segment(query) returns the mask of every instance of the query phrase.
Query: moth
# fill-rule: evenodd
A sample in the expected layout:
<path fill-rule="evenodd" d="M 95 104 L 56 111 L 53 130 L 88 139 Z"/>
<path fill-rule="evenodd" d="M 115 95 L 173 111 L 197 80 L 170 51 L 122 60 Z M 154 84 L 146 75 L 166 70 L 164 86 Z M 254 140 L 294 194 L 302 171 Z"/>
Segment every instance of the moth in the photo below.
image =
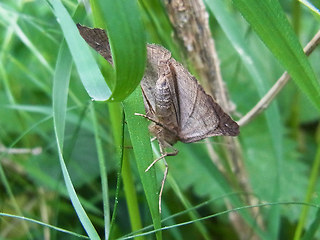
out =
<path fill-rule="evenodd" d="M 206 94 L 204 90 L 195 77 L 191 75 L 185 67 L 174 59 L 169 51 L 163 47 L 155 44 L 147 44 L 147 63 L 144 75 L 140 85 L 142 90 L 146 114 L 136 114 L 144 117 L 153 122 L 149 126 L 149 131 L 158 139 L 161 156 L 153 161 L 146 170 L 147 172 L 158 160 L 163 159 L 166 167 L 161 185 L 159 196 L 159 210 L 161 213 L 161 198 L 165 182 L 168 172 L 168 165 L 165 160 L 165 156 L 173 156 L 179 152 L 172 146 L 178 141 L 189 143 L 198 141 L 208 137 L 217 136 L 237 136 L 239 133 L 239 127 L 237 123 L 230 118 L 210 95 Z M 113 64 L 108 38 L 104 30 L 97 28 L 90 28 L 77 24 L 80 34 L 87 43 L 111 64 Z M 174 150 L 167 152 L 169 148 Z"/>

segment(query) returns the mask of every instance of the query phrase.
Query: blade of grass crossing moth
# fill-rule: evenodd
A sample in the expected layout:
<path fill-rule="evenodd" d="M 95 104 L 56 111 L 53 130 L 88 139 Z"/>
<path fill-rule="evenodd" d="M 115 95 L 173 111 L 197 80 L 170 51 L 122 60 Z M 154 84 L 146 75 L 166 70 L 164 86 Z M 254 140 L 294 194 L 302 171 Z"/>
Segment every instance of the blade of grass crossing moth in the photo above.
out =
<path fill-rule="evenodd" d="M 106 29 L 106 25 L 104 15 L 103 17 L 102 9 L 100 7 L 98 0 L 90 0 L 90 4 L 92 12 L 92 16 L 94 24 L 94 27 Z"/>
<path fill-rule="evenodd" d="M 60 49 L 56 66 L 54 78 L 53 93 L 53 114 L 54 126 L 58 150 L 59 159 L 64 179 L 69 195 L 70 199 L 79 218 L 81 223 L 88 235 L 92 239 L 100 239 L 100 238 L 91 222 L 88 217 L 81 204 L 78 198 L 72 183 L 63 158 L 63 144 L 65 124 L 65 115 L 67 103 L 67 94 L 69 86 L 70 72 L 71 74 L 72 59 L 68 49 L 67 45 L 63 42 Z"/>
<path fill-rule="evenodd" d="M 227 37 L 238 53 L 244 64 L 248 72 L 251 76 L 257 88 L 260 97 L 263 97 L 269 88 L 268 79 L 264 76 L 268 76 L 268 74 L 264 74 L 264 70 L 260 67 L 259 62 L 251 52 L 242 34 L 240 33 L 238 25 L 234 19 L 233 15 L 227 10 L 228 8 L 225 2 L 220 0 L 214 1 L 210 0 L 206 0 L 207 5 L 213 13 Z M 279 181 L 281 167 L 283 158 L 282 148 L 283 146 L 283 128 L 281 124 L 279 110 L 275 101 L 265 112 L 267 123 L 272 141 L 273 146 L 277 160 L 276 172 L 277 172 L 274 185 L 275 189 L 273 197 L 274 201 L 277 201 L 281 190 L 280 179 Z M 280 218 L 279 207 L 277 206 L 273 206 L 269 216 L 271 224 L 269 226 L 270 231 L 268 231 L 272 236 L 271 238 L 278 236 Z"/>
<path fill-rule="evenodd" d="M 86 90 L 89 95 L 93 100 L 102 101 L 109 99 L 111 95 L 111 92 L 102 75 L 98 66 L 89 49 L 89 47 L 82 38 L 79 33 L 74 22 L 65 8 L 62 4 L 60 0 L 47 0 L 53 8 L 53 12 L 56 17 L 57 18 L 62 30 L 70 51 L 74 62 L 81 80 Z"/>
<path fill-rule="evenodd" d="M 138 31 L 141 31 L 139 17 L 137 16 L 132 17 L 135 21 L 130 20 L 118 22 L 119 15 L 117 11 L 123 12 L 124 8 L 120 5 L 120 9 L 115 9 L 114 2 L 112 2 L 112 12 L 107 15 L 104 15 L 97 0 L 91 0 L 90 2 L 93 14 L 94 24 L 95 27 L 100 27 L 108 31 L 110 39 L 119 38 L 115 41 L 117 45 L 120 44 L 119 37 L 122 41 L 124 33 L 128 34 L 131 40 L 131 34 L 139 35 L 140 39 L 135 40 L 141 45 L 141 49 L 136 48 L 137 44 L 135 44 L 134 48 L 131 47 L 128 52 L 133 51 L 145 51 L 144 38 L 144 34 L 137 32 L 136 27 L 130 26 L 131 24 L 138 25 Z M 142 226 L 137 197 L 137 192 L 136 192 L 129 162 L 129 158 L 128 149 L 119 149 L 123 154 L 118 154 L 119 157 L 122 156 L 122 168 L 121 175 L 123 182 L 123 186 L 128 209 L 132 231 L 136 231 L 142 228 Z M 127 145 L 128 140 L 127 137 L 123 135 L 123 111 L 122 106 L 118 103 L 110 103 L 108 109 L 110 114 L 111 126 L 113 130 L 114 137 L 117 149 L 119 145 L 123 147 L 123 139 Z M 139 65 L 139 61 L 145 61 L 145 56 L 140 53 L 140 60 L 133 63 L 138 63 L 138 68 L 134 66 L 127 66 L 128 74 L 127 79 L 131 79 L 129 83 L 124 77 L 120 78 L 118 73 L 116 79 L 106 79 L 112 83 L 117 88 L 121 89 L 123 84 L 128 90 L 129 93 L 131 88 L 136 88 L 137 83 L 130 72 L 130 67 L 140 71 L 144 68 L 144 64 Z M 116 24 L 129 25 L 129 30 L 125 32 L 119 31 L 116 32 L 110 28 L 116 27 L 113 23 L 116 19 Z M 130 15 L 138 15 L 136 7 L 134 10 L 130 7 Z M 117 99 L 122 99 L 121 95 L 118 96 L 117 90 L 114 89 L 114 93 L 113 97 Z M 142 77 L 141 73 L 136 74 L 136 79 L 139 82 Z M 102 61 L 102 66 L 107 70 L 106 61 Z M 122 27 L 116 26 L 118 29 L 126 29 L 126 26 Z M 123 70 L 116 68 L 116 73 Z M 127 14 L 121 18 L 128 18 L 128 14 Z M 113 51 L 115 57 L 119 53 Z M 135 56 L 139 57 L 138 53 L 134 53 Z M 125 48 L 129 47 L 127 43 L 124 47 Z M 111 4 L 107 3 L 104 0 L 103 4 Z M 114 36 L 115 33 L 120 36 Z M 122 56 L 126 59 L 127 59 L 127 56 Z M 120 91 L 122 94 L 126 92 Z M 114 214 L 112 219 L 114 219 Z M 112 231 L 111 236 L 112 238 Z"/>
<path fill-rule="evenodd" d="M 144 29 L 142 24 L 137 1 L 133 1 L 119 0 L 115 1 L 111 0 L 96 0 L 95 3 L 101 10 L 104 21 L 106 26 L 106 30 L 108 34 L 116 74 L 116 79 L 111 98 L 111 101 L 122 101 L 129 95 L 130 95 L 140 82 L 144 73 L 146 58 L 146 43 Z"/>
<path fill-rule="evenodd" d="M 157 184 L 155 168 L 151 168 L 146 174 L 145 170 L 153 160 L 153 155 L 150 142 L 150 136 L 148 130 L 148 122 L 144 119 L 142 117 L 140 118 L 134 115 L 136 113 L 140 113 L 145 111 L 140 87 L 138 87 L 123 103 L 125 111 L 125 116 L 132 144 L 139 173 L 149 207 L 152 216 L 153 224 L 155 229 L 161 229 L 161 220 L 158 207 L 158 188 Z M 162 239 L 161 231 L 157 231 L 156 234 L 157 239 Z"/>
<path fill-rule="evenodd" d="M 121 182 L 121 175 L 124 182 L 126 182 L 126 174 L 120 174 L 123 167 L 124 149 L 123 150 L 124 126 L 124 115 L 122 106 L 119 102 L 108 103 L 108 107 L 110 122 L 110 127 L 112 131 L 115 144 L 115 148 L 119 162 L 119 168 L 117 178 L 117 182 L 115 198 L 115 202 L 112 215 L 110 226 L 110 231 L 108 235 L 106 234 L 106 239 L 110 238 L 114 238 L 114 232 L 115 220 L 117 216 L 118 202 L 118 196 L 122 185 Z M 92 11 L 94 26 L 99 28 L 106 29 L 106 26 L 101 9 L 98 5 L 97 0 L 91 0 L 90 3 Z M 110 71 L 115 71 L 105 59 L 102 59 L 100 62 L 103 70 Z M 114 72 L 108 75 L 113 77 L 107 78 L 106 81 L 110 83 L 108 84 L 113 86 L 115 80 Z M 139 214 L 135 214 L 135 219 L 134 223 L 131 220 L 132 231 L 136 230 L 133 225 L 135 223 L 140 222 L 140 218 Z M 130 215 L 131 205 L 128 205 L 130 220 L 132 216 Z M 135 209 L 138 209 L 138 204 L 136 204 Z M 125 195 L 127 200 L 128 203 L 127 195 Z M 141 225 L 137 228 L 140 229 Z M 125 183 L 124 185 L 125 189 Z M 136 194 L 136 192 L 133 193 Z"/>
<path fill-rule="evenodd" d="M 110 232 L 105 231 L 105 235 L 106 239 L 113 238 L 114 232 L 115 220 L 117 215 L 118 203 L 118 198 L 121 186 L 121 170 L 123 167 L 122 159 L 124 149 L 123 148 L 123 139 L 124 115 L 121 103 L 116 102 L 114 103 L 109 103 L 108 108 L 110 119 L 111 124 L 110 126 L 112 130 L 114 140 L 116 148 L 116 152 L 120 163 L 120 168 L 118 172 L 116 191 L 112 216 L 110 224 Z M 95 27 L 106 29 L 104 19 L 101 10 L 97 4 L 97 0 L 91 0 L 90 3 Z M 113 69 L 108 62 L 104 58 L 101 62 L 102 70 L 111 71 L 108 75 L 113 77 L 106 79 L 110 86 L 113 86 L 115 79 Z M 139 214 L 135 214 L 135 223 L 140 222 L 140 218 Z M 107 217 L 105 212 L 105 225 L 107 230 L 107 221 L 110 221 L 109 216 Z M 132 230 L 135 229 L 131 220 Z M 106 205 L 104 211 L 109 211 Z M 126 175 L 122 175 L 122 179 L 124 179 Z M 131 208 L 128 205 L 129 213 Z M 136 209 L 138 209 L 138 204 L 136 204 Z M 142 228 L 139 225 L 138 229 Z M 101 170 L 101 175 L 103 172 Z"/>
<path fill-rule="evenodd" d="M 320 85 L 316 78 L 314 73 L 300 44 L 281 7 L 277 0 L 262 1 L 248 0 L 233 0 L 234 4 L 269 49 L 288 72 L 296 84 L 318 109 L 320 111 Z"/>
<path fill-rule="evenodd" d="M 125 136 L 122 134 L 124 133 L 123 128 L 124 115 L 121 103 L 114 102 L 116 103 L 109 103 L 108 108 L 111 124 L 112 131 L 119 159 L 122 161 L 121 168 L 121 175 L 123 182 L 123 187 L 127 204 L 130 220 L 131 227 L 132 231 L 136 231 L 142 228 L 141 217 L 139 211 L 139 206 L 137 198 L 137 192 L 136 192 L 129 162 L 129 158 L 128 149 L 123 149 L 123 143 Z M 94 22 L 94 26 L 106 29 L 106 25 L 101 9 L 98 5 L 97 0 L 91 0 L 90 3 L 92 9 Z M 111 225 L 113 224 L 116 216 L 117 210 L 117 205 L 115 205 L 113 213 Z M 101 62 L 102 67 L 108 71 L 108 63 L 104 59 Z M 113 226 L 111 226 L 110 237 L 113 238 Z M 119 184 L 118 182 L 117 187 L 117 193 L 119 192 L 120 180 L 118 177 Z M 107 79 L 107 81 L 113 81 L 109 84 L 114 84 L 115 79 Z M 128 142 L 126 138 L 124 142 Z"/>
<path fill-rule="evenodd" d="M 116 79 L 115 88 L 112 97 L 116 100 L 122 99 L 135 89 L 139 83 L 143 75 L 145 64 L 145 57 L 146 51 L 144 30 L 140 18 L 138 7 L 136 1 L 104 1 L 96 0 L 94 4 L 102 9 L 102 16 L 105 20 L 106 28 L 109 38 L 116 71 Z M 157 203 L 157 190 L 155 172 L 145 173 L 144 171 L 147 167 L 147 163 L 153 159 L 147 124 L 145 120 L 135 116 L 134 113 L 139 112 L 145 112 L 139 86 L 123 103 L 125 113 L 131 140 L 133 146 L 139 172 L 149 206 L 155 229 L 159 229 L 161 226 Z M 157 239 L 161 239 L 161 232 L 156 232 Z M 127 171 L 123 171 L 123 177 L 126 178 Z M 95 21 L 101 23 L 101 19 L 96 18 Z M 142 123 L 145 127 L 140 127 Z M 128 200 L 131 206 L 131 200 Z M 98 10 L 97 14 L 101 14 Z"/>

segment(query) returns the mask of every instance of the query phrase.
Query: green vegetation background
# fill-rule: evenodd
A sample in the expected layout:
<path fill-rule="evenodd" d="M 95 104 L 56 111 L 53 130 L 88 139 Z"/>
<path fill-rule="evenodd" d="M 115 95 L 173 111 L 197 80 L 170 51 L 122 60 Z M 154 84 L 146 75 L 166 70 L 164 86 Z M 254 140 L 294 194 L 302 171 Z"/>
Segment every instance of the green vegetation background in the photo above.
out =
<path fill-rule="evenodd" d="M 162 217 L 157 212 L 157 195 L 164 170 L 160 162 L 150 173 L 142 172 L 157 155 L 157 145 L 151 145 L 155 152 L 153 157 L 147 134 L 148 122 L 133 115 L 134 112 L 143 112 L 142 99 L 138 89 L 127 99 L 128 93 L 134 90 L 143 73 L 144 65 L 144 41 L 161 44 L 170 49 L 175 57 L 181 60 L 179 45 L 172 39 L 172 27 L 160 1 L 121 1 L 113 8 L 99 8 L 101 1 L 92 1 L 94 16 L 76 1 L 62 1 L 68 12 L 64 13 L 57 0 L 45 1 L 4 1 L 0 1 L 0 161 L 1 192 L 0 197 L 1 214 L 0 239 L 43 239 L 48 236 L 52 239 L 74 239 L 81 238 L 80 234 L 98 239 L 109 235 L 113 239 L 147 226 L 160 227 L 160 219 L 168 218 L 161 226 L 173 226 L 161 232 L 164 239 L 236 239 L 237 235 L 228 218 L 226 203 L 231 194 L 240 196 L 244 194 L 232 190 L 225 178 L 217 173 L 210 160 L 204 143 L 185 144 L 179 143 L 175 146 L 180 151 L 177 156 L 167 159 L 170 169 L 168 181 L 165 186 Z M 265 32 L 256 29 L 262 19 L 251 19 L 242 1 L 225 2 L 220 6 L 227 12 L 217 11 L 218 6 L 207 0 L 206 5 L 210 14 L 210 23 L 221 65 L 222 75 L 236 108 L 235 120 L 249 111 L 281 75 L 287 66 L 298 77 L 288 83 L 267 112 L 259 116 L 241 129 L 240 140 L 244 163 L 252 189 L 252 193 L 262 204 L 275 203 L 269 206 L 260 206 L 260 212 L 265 225 L 264 231 L 253 225 L 253 231 L 263 239 L 298 239 L 303 236 L 307 239 L 320 239 L 320 233 L 315 230 L 319 227 L 318 205 L 319 201 L 318 166 L 313 163 L 319 162 L 319 80 L 312 82 L 312 73 L 319 79 L 320 74 L 318 49 L 309 57 L 310 69 L 298 60 L 278 53 L 272 42 L 285 43 L 286 38 L 270 39 L 271 47 Z M 118 57 L 115 71 L 110 68 L 97 54 L 82 48 L 77 37 L 70 42 L 76 29 L 64 14 L 69 14 L 75 21 L 90 26 L 98 25 L 113 33 L 114 54 Z M 318 32 L 319 16 L 304 5 L 282 0 L 281 6 L 303 47 Z M 102 72 L 109 86 L 118 86 L 112 96 L 105 84 L 94 86 L 86 79 L 103 80 L 96 63 L 101 65 Z M 16 218 L 22 216 L 71 231 L 67 232 Z M 126 98 L 121 104 L 95 101 L 90 99 L 106 99 L 111 96 L 118 100 Z M 218 142 L 214 138 L 210 140 L 223 162 L 223 152 Z M 295 39 L 289 39 L 287 46 L 294 46 L 293 56 L 299 56 L 300 49 L 295 49 Z M 92 74 L 80 66 L 89 61 L 95 69 Z M 137 28 L 125 27 L 129 18 Z M 141 238 L 155 239 L 154 232 Z M 248 50 L 255 64 L 249 65 Z M 123 36 L 138 34 L 129 41 Z M 190 221 L 185 227 L 173 225 Z M 279 22 L 279 29 L 285 29 L 285 24 Z M 300 69 L 305 70 L 305 78 L 301 77 Z M 255 30 L 266 44 L 268 49 L 257 36 Z M 126 121 L 123 125 L 123 109 L 126 115 Z M 239 47 L 243 46 L 243 55 L 239 54 Z M 309 208 L 301 202 L 314 204 Z M 67 103 L 66 113 L 61 106 Z M 196 221 L 207 216 L 208 220 Z M 256 79 L 252 69 L 258 72 Z M 248 24 L 238 11 L 247 18 Z M 159 231 L 155 237 L 162 238 Z M 251 8 L 260 7 L 252 3 Z M 231 29 L 236 21 L 236 29 Z M 232 207 L 245 207 L 241 204 Z"/>

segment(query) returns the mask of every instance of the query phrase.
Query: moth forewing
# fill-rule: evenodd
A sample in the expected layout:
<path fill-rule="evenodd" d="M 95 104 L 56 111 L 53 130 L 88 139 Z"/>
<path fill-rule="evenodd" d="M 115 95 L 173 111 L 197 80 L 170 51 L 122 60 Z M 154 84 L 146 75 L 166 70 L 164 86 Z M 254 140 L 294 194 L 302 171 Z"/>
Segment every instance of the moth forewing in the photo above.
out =
<path fill-rule="evenodd" d="M 96 51 L 103 57 L 111 64 L 113 64 L 113 60 L 112 57 L 108 38 L 106 33 L 103 29 L 97 28 L 90 28 L 82 25 L 78 23 L 77 26 L 79 32 L 82 37 L 88 44 L 91 47 Z"/>
<path fill-rule="evenodd" d="M 179 104 L 180 114 L 179 129 L 179 140 L 188 143 L 198 141 L 208 137 L 221 135 L 232 136 L 238 135 L 239 129 L 237 123 L 233 121 L 229 115 L 225 113 L 210 95 L 206 94 L 202 87 L 194 77 L 179 63 L 172 59 L 171 60 L 171 65 L 176 75 L 177 89 L 177 93 Z"/>

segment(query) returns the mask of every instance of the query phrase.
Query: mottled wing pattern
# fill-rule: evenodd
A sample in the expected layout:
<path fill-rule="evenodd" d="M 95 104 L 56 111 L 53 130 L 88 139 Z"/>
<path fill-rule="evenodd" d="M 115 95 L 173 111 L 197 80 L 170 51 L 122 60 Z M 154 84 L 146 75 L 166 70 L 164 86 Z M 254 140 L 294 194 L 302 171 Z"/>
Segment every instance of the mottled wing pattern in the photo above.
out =
<path fill-rule="evenodd" d="M 112 56 L 108 38 L 106 33 L 103 29 L 97 28 L 90 28 L 77 23 L 77 27 L 81 36 L 88 44 L 90 46 L 95 50 L 111 64 L 113 64 Z"/>
<path fill-rule="evenodd" d="M 198 141 L 207 137 L 224 135 L 227 136 L 235 136 L 239 134 L 239 127 L 236 122 L 233 121 L 229 115 L 224 112 L 218 104 L 214 101 L 212 97 L 208 95 L 198 83 L 196 79 L 179 63 L 173 59 L 171 59 L 171 69 L 175 72 L 177 84 L 178 98 L 180 108 L 179 135 L 179 140 L 186 143 Z"/>
<path fill-rule="evenodd" d="M 154 111 L 155 109 L 155 92 L 156 82 L 159 76 L 158 75 L 158 62 L 157 57 L 159 54 L 159 50 L 157 46 L 155 45 L 150 45 L 150 47 L 147 47 L 147 62 L 145 72 L 143 78 L 141 82 L 141 86 L 143 93 L 146 111 L 147 115 L 149 111 L 150 105 Z"/>

